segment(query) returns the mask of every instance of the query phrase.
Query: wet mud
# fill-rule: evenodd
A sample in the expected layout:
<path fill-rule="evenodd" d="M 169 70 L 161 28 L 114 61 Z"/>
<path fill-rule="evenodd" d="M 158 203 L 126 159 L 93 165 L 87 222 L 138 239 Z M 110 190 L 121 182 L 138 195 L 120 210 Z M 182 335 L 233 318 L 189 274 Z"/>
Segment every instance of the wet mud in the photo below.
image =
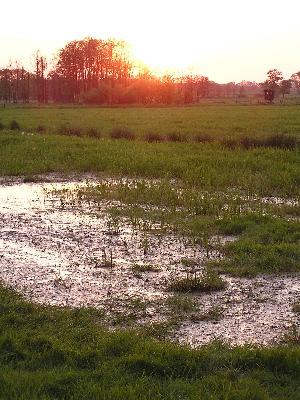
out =
<path fill-rule="evenodd" d="M 112 204 L 104 201 L 99 205 L 88 204 L 84 207 L 73 204 L 63 204 L 56 190 L 76 188 L 88 184 L 83 180 L 21 183 L 18 179 L 0 182 L 0 279 L 7 285 L 16 289 L 35 302 L 52 305 L 78 307 L 98 307 L 108 314 L 116 310 L 125 312 L 129 301 L 137 299 L 145 304 L 139 323 L 148 323 L 167 320 L 168 314 L 164 308 L 165 300 L 173 295 L 165 290 L 169 280 L 187 273 L 181 259 L 194 259 L 201 266 L 207 258 L 207 251 L 186 238 L 170 234 L 141 231 L 135 228 L 124 218 L 115 223 L 106 211 Z M 208 294 L 196 294 L 192 296 L 198 307 L 192 318 L 188 315 L 177 325 L 173 335 L 174 339 L 197 346 L 215 339 L 225 340 L 232 344 L 254 343 L 267 344 L 278 341 L 291 326 L 299 323 L 299 319 L 292 309 L 293 305 L 300 298 L 300 278 L 296 276 L 262 276 L 254 279 L 245 279 L 224 277 L 227 283 L 225 290 Z M 216 320 L 197 320 L 197 315 L 207 312 L 217 306 L 222 310 L 221 317 Z M 222 256 L 214 250 L 209 253 L 210 259 Z M 220 238 L 222 242 L 233 238 Z"/>

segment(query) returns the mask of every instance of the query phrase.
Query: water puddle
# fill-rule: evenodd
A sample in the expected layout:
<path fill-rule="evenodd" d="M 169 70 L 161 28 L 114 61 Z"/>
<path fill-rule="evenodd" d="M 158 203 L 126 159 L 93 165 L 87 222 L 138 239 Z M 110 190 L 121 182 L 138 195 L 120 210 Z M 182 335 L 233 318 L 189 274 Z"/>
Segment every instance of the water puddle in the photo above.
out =
<path fill-rule="evenodd" d="M 164 308 L 165 300 L 172 295 L 165 290 L 167 282 L 174 277 L 185 274 L 185 267 L 181 259 L 196 259 L 200 266 L 207 258 L 206 251 L 186 238 L 170 234 L 141 231 L 135 228 L 124 218 L 115 226 L 106 210 L 112 204 L 104 201 L 98 205 L 88 205 L 84 207 L 74 204 L 62 205 L 61 199 L 53 191 L 76 188 L 86 185 L 85 181 L 30 183 L 21 183 L 13 180 L 9 183 L 2 182 L 0 186 L 0 279 L 6 284 L 24 293 L 27 298 L 43 304 L 78 307 L 98 307 L 108 313 L 117 310 L 126 312 L 127 301 L 138 300 L 144 303 L 142 322 L 164 321 L 167 317 Z M 251 280 L 225 277 L 227 284 L 225 291 L 192 296 L 199 306 L 197 312 L 202 314 L 217 306 L 223 310 L 220 320 L 198 321 L 187 316 L 177 327 L 173 338 L 196 345 L 206 343 L 215 338 L 221 338 L 233 344 L 239 344 L 248 342 L 266 344 L 278 339 L 291 325 L 299 323 L 291 308 L 299 297 L 300 277 L 261 277 Z M 208 256 L 214 258 L 222 256 L 213 249 Z M 219 238 L 221 242 L 231 238 Z"/>

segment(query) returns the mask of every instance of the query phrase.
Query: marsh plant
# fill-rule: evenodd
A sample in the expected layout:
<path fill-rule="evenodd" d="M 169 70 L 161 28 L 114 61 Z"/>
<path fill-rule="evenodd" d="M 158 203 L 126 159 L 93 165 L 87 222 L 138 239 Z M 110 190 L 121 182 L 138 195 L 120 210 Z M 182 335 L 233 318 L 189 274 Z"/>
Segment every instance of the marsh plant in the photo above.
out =
<path fill-rule="evenodd" d="M 108 235 L 113 236 L 118 236 L 120 233 L 120 220 L 117 214 L 113 213 L 110 213 L 107 223 L 107 231 Z"/>
<path fill-rule="evenodd" d="M 146 256 L 150 250 L 151 248 L 151 243 L 148 237 L 148 236 L 144 235 L 146 236 L 143 236 L 141 240 L 140 245 L 143 251 L 144 256 Z"/>
<path fill-rule="evenodd" d="M 222 307 L 218 306 L 214 306 L 207 311 L 203 313 L 196 314 L 192 314 L 190 318 L 191 322 L 210 321 L 218 321 L 222 318 L 224 311 L 224 310 Z"/>
<path fill-rule="evenodd" d="M 189 313 L 194 312 L 198 310 L 198 305 L 196 300 L 189 296 L 180 294 L 176 294 L 167 298 L 166 303 L 167 307 L 174 313 L 177 315 L 177 314 L 184 313 Z"/>
<path fill-rule="evenodd" d="M 205 271 L 201 273 L 194 271 L 191 273 L 187 272 L 186 276 L 172 279 L 167 286 L 168 291 L 188 293 L 195 292 L 210 292 L 214 291 L 223 290 L 226 285 L 225 281 L 214 271 L 210 269 L 206 269 Z"/>
<path fill-rule="evenodd" d="M 160 270 L 160 268 L 158 266 L 150 264 L 133 264 L 131 269 L 134 274 L 141 274 L 147 272 L 159 272 Z"/>
<path fill-rule="evenodd" d="M 114 266 L 113 257 L 113 253 L 112 249 L 106 250 L 108 249 L 104 248 L 102 250 L 102 256 L 100 261 L 99 262 L 96 258 L 94 261 L 95 261 L 95 267 L 102 268 L 108 268 L 112 269 Z"/>

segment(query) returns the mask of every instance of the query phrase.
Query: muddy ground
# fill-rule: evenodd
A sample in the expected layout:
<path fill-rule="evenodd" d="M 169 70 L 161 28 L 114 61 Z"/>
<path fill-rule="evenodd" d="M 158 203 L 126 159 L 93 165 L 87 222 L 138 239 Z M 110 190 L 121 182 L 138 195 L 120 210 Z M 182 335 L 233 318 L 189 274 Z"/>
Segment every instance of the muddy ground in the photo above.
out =
<path fill-rule="evenodd" d="M 172 293 L 165 290 L 168 282 L 176 277 L 187 274 L 182 259 L 194 259 L 201 267 L 207 256 L 206 251 L 186 238 L 154 231 L 150 233 L 136 229 L 125 219 L 120 220 L 116 226 L 106 210 L 113 204 L 103 201 L 99 208 L 90 204 L 84 207 L 73 204 L 64 204 L 59 196 L 53 194 L 53 190 L 77 188 L 97 181 L 92 177 L 74 178 L 66 180 L 61 177 L 54 176 L 46 178 L 51 182 L 24 182 L 20 179 L 5 179 L 0 182 L 0 279 L 6 284 L 24 293 L 27 298 L 43 304 L 78 307 L 96 307 L 103 310 L 109 324 L 115 314 L 125 315 L 120 324 L 126 324 L 129 308 L 135 316 L 135 323 L 142 324 L 168 320 L 170 313 L 167 305 Z M 299 319 L 293 311 L 293 304 L 300 299 L 300 276 L 262 276 L 252 279 L 224 277 L 227 284 L 225 290 L 207 294 L 187 295 L 196 306 L 192 313 L 181 317 L 172 334 L 173 339 L 199 346 L 217 338 L 233 344 L 253 343 L 270 344 L 281 339 L 292 326 L 299 324 Z M 200 317 L 218 308 L 218 317 L 205 319 Z M 210 259 L 223 256 L 216 250 L 209 254 Z M 235 238 L 219 238 L 224 241 Z"/>

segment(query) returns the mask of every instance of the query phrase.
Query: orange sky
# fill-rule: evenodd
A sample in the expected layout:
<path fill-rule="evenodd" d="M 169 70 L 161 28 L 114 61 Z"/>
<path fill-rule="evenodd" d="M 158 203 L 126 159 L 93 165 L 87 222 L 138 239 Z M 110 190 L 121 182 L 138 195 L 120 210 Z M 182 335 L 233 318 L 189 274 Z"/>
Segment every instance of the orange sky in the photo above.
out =
<path fill-rule="evenodd" d="M 28 66 L 34 52 L 38 49 L 50 57 L 70 40 L 91 36 L 102 38 L 113 37 L 125 39 L 130 42 L 134 56 L 146 63 L 152 68 L 173 70 L 177 69 L 198 72 L 218 82 L 248 80 L 262 81 L 268 69 L 277 68 L 283 71 L 286 77 L 300 69 L 300 0 L 290 0 L 281 1 L 273 0 L 212 0 L 208 1 L 194 0 L 177 1 L 165 0 L 127 0 L 96 1 L 58 0 L 46 1 L 40 0 L 16 0 L 1 4 L 1 14 L 7 16 L 1 19 L 0 30 L 0 65 L 4 66 L 12 59 L 18 58 Z"/>

